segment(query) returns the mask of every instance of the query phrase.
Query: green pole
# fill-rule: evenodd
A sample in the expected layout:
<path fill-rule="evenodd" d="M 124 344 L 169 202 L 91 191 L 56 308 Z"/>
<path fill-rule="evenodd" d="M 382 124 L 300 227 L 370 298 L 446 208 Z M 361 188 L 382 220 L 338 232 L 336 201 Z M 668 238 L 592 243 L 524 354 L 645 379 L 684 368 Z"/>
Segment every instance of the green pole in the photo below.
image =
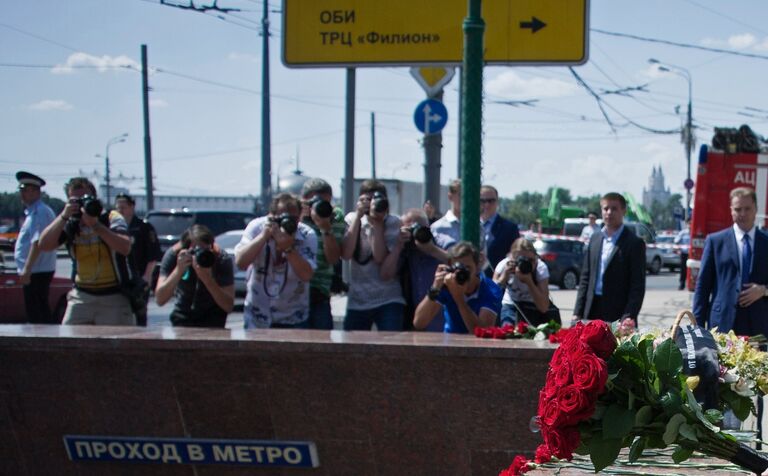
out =
<path fill-rule="evenodd" d="M 483 37 L 485 24 L 481 16 L 481 0 L 468 0 L 468 15 L 463 22 L 464 42 L 461 101 L 461 172 L 462 185 L 461 200 L 461 239 L 479 246 L 479 230 L 480 226 L 479 211 L 480 177 L 481 166 L 483 59 Z"/>

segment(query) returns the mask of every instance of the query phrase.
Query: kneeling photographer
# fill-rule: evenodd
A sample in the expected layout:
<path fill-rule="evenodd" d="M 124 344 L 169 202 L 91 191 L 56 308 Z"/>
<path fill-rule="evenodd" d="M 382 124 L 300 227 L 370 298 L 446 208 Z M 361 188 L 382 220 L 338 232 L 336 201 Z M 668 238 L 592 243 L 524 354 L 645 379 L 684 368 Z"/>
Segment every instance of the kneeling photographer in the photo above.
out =
<path fill-rule="evenodd" d="M 235 249 L 235 261 L 239 269 L 248 269 L 247 292 L 244 308 L 244 328 L 309 328 L 309 309 L 310 281 L 316 268 L 317 236 L 310 226 L 299 221 L 301 206 L 297 198 L 288 193 L 280 193 L 273 198 L 268 215 L 254 219 L 247 225 L 240 242 Z"/>
<path fill-rule="evenodd" d="M 191 227 L 182 234 L 180 241 L 166 251 L 160 266 L 160 272 L 155 292 L 155 298 L 158 305 L 163 305 L 175 296 L 176 300 L 170 319 L 174 326 L 199 327 L 225 327 L 227 314 L 232 311 L 234 304 L 234 275 L 232 258 L 214 243 L 214 236 L 206 226 L 197 224 Z"/>
<path fill-rule="evenodd" d="M 549 299 L 549 272 L 545 263 L 539 259 L 534 246 L 532 242 L 524 238 L 519 238 L 514 241 L 506 258 L 500 261 L 495 270 L 493 279 L 500 286 L 505 289 L 502 305 L 501 316 L 501 325 L 508 324 L 515 324 L 521 320 L 532 325 L 538 325 L 553 320 L 560 322 L 559 312 Z"/>
<path fill-rule="evenodd" d="M 432 287 L 416 308 L 413 324 L 415 329 L 425 329 L 437 312 L 442 308 L 445 321 L 444 332 L 451 333 L 469 333 L 474 332 L 475 327 L 486 327 L 494 325 L 500 312 L 502 291 L 493 281 L 479 271 L 480 252 L 472 243 L 461 241 L 448 250 L 450 264 L 437 266 Z"/>

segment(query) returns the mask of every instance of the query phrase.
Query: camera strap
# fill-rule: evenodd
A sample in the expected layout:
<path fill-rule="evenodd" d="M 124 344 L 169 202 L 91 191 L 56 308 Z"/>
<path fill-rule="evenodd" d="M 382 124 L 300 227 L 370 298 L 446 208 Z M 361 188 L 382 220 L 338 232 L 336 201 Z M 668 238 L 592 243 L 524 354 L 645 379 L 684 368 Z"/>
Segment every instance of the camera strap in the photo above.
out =
<path fill-rule="evenodd" d="M 285 266 L 282 283 L 277 293 L 271 294 L 268 289 L 267 283 L 267 279 L 269 275 L 269 267 L 271 259 L 271 249 L 268 243 L 266 246 L 266 252 L 265 263 L 262 274 L 263 274 L 263 289 L 265 294 L 270 298 L 274 298 L 279 296 L 284 290 L 287 284 L 288 266 L 287 261 L 284 266 Z"/>
<path fill-rule="evenodd" d="M 359 265 L 363 266 L 370 262 L 373 257 L 373 252 L 369 255 L 363 260 L 360 259 L 361 247 L 362 220 L 359 227 L 358 226 L 358 230 L 357 237 L 353 257 Z"/>

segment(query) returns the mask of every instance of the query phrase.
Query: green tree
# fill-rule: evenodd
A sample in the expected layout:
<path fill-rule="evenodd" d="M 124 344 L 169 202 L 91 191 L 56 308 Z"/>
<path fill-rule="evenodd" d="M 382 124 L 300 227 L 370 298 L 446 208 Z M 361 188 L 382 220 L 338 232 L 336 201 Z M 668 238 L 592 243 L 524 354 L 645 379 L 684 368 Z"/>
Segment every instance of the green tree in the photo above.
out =
<path fill-rule="evenodd" d="M 19 226 L 24 216 L 24 206 L 21 200 L 19 191 L 11 193 L 5 192 L 0 193 L 0 219 L 9 220 L 13 220 L 16 225 Z M 65 205 L 65 202 L 57 198 L 52 198 L 45 193 L 41 197 L 43 202 L 48 204 L 56 214 L 59 214 Z"/>
<path fill-rule="evenodd" d="M 673 194 L 665 203 L 653 201 L 650 208 L 650 213 L 653 219 L 653 225 L 657 230 L 666 229 L 676 229 L 676 221 L 674 215 L 675 208 L 682 208 L 681 195 L 679 194 Z"/>

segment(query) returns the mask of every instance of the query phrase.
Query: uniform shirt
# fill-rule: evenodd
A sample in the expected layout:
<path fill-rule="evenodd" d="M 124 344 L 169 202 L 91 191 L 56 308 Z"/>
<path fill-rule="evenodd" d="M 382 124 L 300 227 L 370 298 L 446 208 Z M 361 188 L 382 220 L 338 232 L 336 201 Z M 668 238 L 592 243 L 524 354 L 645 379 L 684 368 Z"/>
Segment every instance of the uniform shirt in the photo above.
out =
<path fill-rule="evenodd" d="M 513 273 L 510 278 L 503 296 L 502 303 L 511 305 L 514 301 L 534 302 L 533 296 L 530 292 L 528 285 L 517 280 Z M 541 259 L 537 259 L 536 272 L 536 277 L 535 282 L 540 282 L 545 279 L 549 279 L 550 274 L 546 265 Z M 495 272 L 500 274 L 505 268 L 510 259 L 507 257 L 500 261 L 495 270 Z"/>
<path fill-rule="evenodd" d="M 334 266 L 328 263 L 326 259 L 324 247 L 324 240 L 318 227 L 310 218 L 303 222 L 313 229 L 317 237 L 317 250 L 316 259 L 317 267 L 310 282 L 310 287 L 318 290 L 326 296 L 330 296 L 330 291 L 332 280 L 334 273 Z M 343 211 L 338 208 L 334 208 L 331 220 L 331 232 L 341 250 L 341 244 L 346 227 Z"/>
<path fill-rule="evenodd" d="M 174 311 L 175 317 L 180 318 L 173 324 L 182 323 L 202 323 L 217 316 L 226 316 L 226 312 L 218 306 L 205 285 L 199 280 L 193 267 L 191 266 L 185 271 L 174 292 L 175 300 Z M 224 287 L 233 285 L 234 281 L 233 262 L 231 257 L 223 250 L 219 249 L 217 257 L 212 268 L 212 274 L 215 281 L 219 286 Z M 167 277 L 172 273 L 177 264 L 177 250 L 173 247 L 168 249 L 162 259 L 160 267 L 160 276 Z"/>
<path fill-rule="evenodd" d="M 19 273 L 22 273 L 28 257 L 33 242 L 39 241 L 39 238 L 43 230 L 55 219 L 55 215 L 51 208 L 45 204 L 40 199 L 24 209 L 24 211 L 26 217 L 22 226 L 15 244 L 14 255 L 16 265 Z M 56 265 L 56 250 L 51 251 L 41 251 L 31 269 L 31 273 L 39 273 L 55 271 Z"/>
<path fill-rule="evenodd" d="M 79 232 L 68 238 L 67 231 L 63 232 L 60 238 L 60 243 L 67 243 L 70 255 L 74 261 L 74 284 L 79 289 L 94 294 L 103 294 L 119 292 L 121 280 L 128 277 L 123 275 L 127 272 L 126 258 L 118 254 L 101 239 L 92 228 L 85 226 L 80 223 Z M 127 225 L 123 217 L 117 212 L 113 210 L 102 215 L 98 220 L 112 231 L 118 234 L 127 235 Z M 70 227 L 71 220 L 66 227 Z"/>
<path fill-rule="evenodd" d="M 444 216 L 433 223 L 430 228 L 434 235 L 436 244 L 443 249 L 446 250 L 456 244 L 461 240 L 461 227 L 460 222 L 451 209 L 449 209 Z M 486 233 L 480 233 L 480 249 L 485 251 Z M 491 219 L 488 233 L 493 222 Z M 495 214 L 493 220 L 495 220 Z"/>
<path fill-rule="evenodd" d="M 163 257 L 155 230 L 153 226 L 134 216 L 128 226 L 128 232 L 131 238 L 131 250 L 130 255 L 134 265 L 139 274 L 143 275 L 146 269 L 147 264 L 151 261 L 160 261 Z"/>
<path fill-rule="evenodd" d="M 589 241 L 593 233 L 600 230 L 600 226 L 598 224 L 592 225 L 588 224 L 583 227 L 583 228 L 580 235 L 580 239 L 583 241 Z"/>
<path fill-rule="evenodd" d="M 274 240 L 270 239 L 253 262 L 248 267 L 247 291 L 245 306 L 246 327 L 267 328 L 273 323 L 288 325 L 298 324 L 307 320 L 309 316 L 309 282 L 301 280 L 281 252 L 277 250 Z M 316 261 L 317 247 L 317 237 L 312 228 L 303 223 L 299 223 L 295 235 L 294 251 L 307 261 L 314 271 L 317 267 Z M 270 218 L 266 216 L 254 219 L 247 225 L 240 242 L 235 248 L 236 252 L 249 243 L 261 233 Z"/>
<path fill-rule="evenodd" d="M 373 229 L 368 220 L 368 216 L 364 215 L 361 220 L 355 255 L 350 261 L 350 279 L 347 303 L 347 308 L 353 310 L 368 310 L 392 303 L 406 304 L 398 279 L 382 280 L 380 276 L 380 265 L 373 260 L 373 252 L 370 245 L 370 239 Z M 401 224 L 400 219 L 392 215 L 387 215 L 384 222 L 384 234 L 387 250 L 391 251 L 397 242 Z M 351 227 L 355 219 L 356 212 L 350 212 L 345 218 L 347 225 Z"/>
<path fill-rule="evenodd" d="M 481 309 L 485 308 L 491 311 L 494 315 L 499 316 L 501 309 L 502 289 L 491 279 L 484 274 L 480 273 L 480 282 L 478 288 L 473 294 L 464 296 L 465 301 L 472 311 L 479 315 Z M 447 287 L 443 286 L 437 298 L 437 302 L 442 303 L 445 322 L 444 332 L 449 333 L 468 333 L 465 323 L 451 294 Z"/>

